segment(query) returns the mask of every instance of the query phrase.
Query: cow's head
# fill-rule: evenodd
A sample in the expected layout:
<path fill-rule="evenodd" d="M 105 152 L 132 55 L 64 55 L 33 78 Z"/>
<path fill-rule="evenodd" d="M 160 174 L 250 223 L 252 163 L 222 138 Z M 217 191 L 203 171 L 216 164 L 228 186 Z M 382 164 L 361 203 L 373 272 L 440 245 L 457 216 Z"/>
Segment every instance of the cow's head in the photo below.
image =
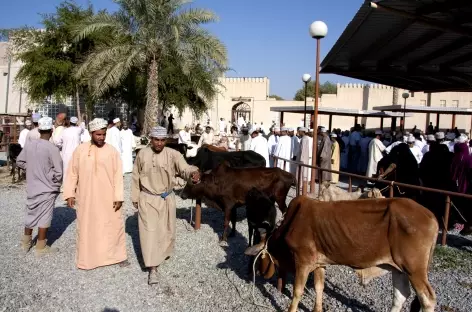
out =
<path fill-rule="evenodd" d="M 264 278 L 268 279 L 272 278 L 275 273 L 275 266 L 279 264 L 277 260 L 272 253 L 270 255 L 269 246 L 270 236 L 268 236 L 267 231 L 259 229 L 261 236 L 261 241 L 257 244 L 246 249 L 245 254 L 249 256 L 255 256 L 259 255 L 256 265 L 261 273 L 262 272 Z"/>
<path fill-rule="evenodd" d="M 190 198 L 195 199 L 201 198 L 209 192 L 210 193 L 214 189 L 215 183 L 215 178 L 214 174 L 211 169 L 207 171 L 200 174 L 200 182 L 194 183 L 190 180 L 188 180 L 184 188 L 180 193 L 180 197 L 185 200 Z"/>

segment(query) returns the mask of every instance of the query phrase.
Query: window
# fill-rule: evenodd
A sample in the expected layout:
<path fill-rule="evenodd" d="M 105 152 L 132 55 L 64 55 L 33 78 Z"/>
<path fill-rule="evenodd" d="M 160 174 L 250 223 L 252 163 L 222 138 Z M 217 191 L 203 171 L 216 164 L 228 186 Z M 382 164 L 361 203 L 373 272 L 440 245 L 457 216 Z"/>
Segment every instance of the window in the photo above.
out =
<path fill-rule="evenodd" d="M 440 100 L 440 107 L 446 107 L 446 100 Z"/>
<path fill-rule="evenodd" d="M 426 100 L 420 100 L 420 106 L 426 106 Z"/>
<path fill-rule="evenodd" d="M 457 100 L 453 100 L 452 103 L 452 107 L 456 108 L 459 107 L 459 101 Z"/>

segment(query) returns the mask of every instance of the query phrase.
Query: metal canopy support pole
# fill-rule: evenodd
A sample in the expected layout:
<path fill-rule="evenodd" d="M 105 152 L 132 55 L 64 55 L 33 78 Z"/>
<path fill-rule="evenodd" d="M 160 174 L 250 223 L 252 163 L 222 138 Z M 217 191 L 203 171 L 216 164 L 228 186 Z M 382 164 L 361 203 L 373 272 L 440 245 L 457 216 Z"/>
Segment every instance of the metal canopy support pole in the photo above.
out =
<path fill-rule="evenodd" d="M 284 117 L 284 112 L 280 112 L 280 127 L 283 127 L 283 125 L 284 121 L 283 123 Z"/>
<path fill-rule="evenodd" d="M 397 117 L 392 117 L 391 124 L 391 132 L 394 133 L 392 132 L 396 131 L 396 125 Z"/>
<path fill-rule="evenodd" d="M 380 130 L 383 131 L 384 123 L 384 119 L 382 116 L 380 119 Z"/>
<path fill-rule="evenodd" d="M 329 114 L 329 130 L 331 133 L 332 129 L 332 119 L 333 115 L 331 114 Z"/>
<path fill-rule="evenodd" d="M 354 128 L 358 123 L 358 116 L 355 116 L 354 123 Z"/>
<path fill-rule="evenodd" d="M 431 117 L 429 111 L 426 115 L 426 124 L 425 129 L 428 129 L 429 124 L 431 120 Z M 427 93 L 427 100 L 426 105 L 427 107 L 431 107 L 431 93 Z"/>
<path fill-rule="evenodd" d="M 318 116 L 319 94 L 319 88 L 320 54 L 320 38 L 316 38 L 316 68 L 315 73 L 316 77 L 315 86 L 315 101 L 313 119 L 313 137 L 312 160 L 312 166 L 315 167 L 317 158 L 317 146 L 318 142 L 317 133 L 318 127 L 317 122 Z M 311 193 L 315 193 L 315 187 L 316 169 L 313 168 L 311 171 L 311 178 L 310 189 Z"/>
<path fill-rule="evenodd" d="M 456 114 L 452 114 L 452 122 L 451 129 L 452 131 L 455 127 L 456 121 Z"/>
<path fill-rule="evenodd" d="M 436 125 L 439 129 L 440 118 L 440 114 L 438 112 L 436 115 Z"/>

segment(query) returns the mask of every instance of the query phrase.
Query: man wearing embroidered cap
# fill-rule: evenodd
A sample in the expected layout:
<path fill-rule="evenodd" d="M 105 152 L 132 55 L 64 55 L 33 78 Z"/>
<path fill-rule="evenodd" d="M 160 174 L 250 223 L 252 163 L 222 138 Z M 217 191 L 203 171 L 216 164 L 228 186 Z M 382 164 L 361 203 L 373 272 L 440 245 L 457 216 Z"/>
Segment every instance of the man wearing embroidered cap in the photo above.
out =
<path fill-rule="evenodd" d="M 258 135 L 260 134 L 260 130 L 256 130 L 252 129 L 251 132 L 251 138 L 250 149 L 265 158 L 266 162 L 266 167 L 269 167 L 270 163 L 269 161 L 268 144 L 267 140 L 265 137 Z"/>
<path fill-rule="evenodd" d="M 287 135 L 288 131 L 288 128 L 284 127 L 282 127 L 281 131 L 281 135 L 278 143 L 275 150 L 275 155 L 279 158 L 291 160 L 292 145 L 292 141 L 291 138 Z M 277 162 L 277 167 L 278 167 L 288 172 L 290 172 L 290 164 L 289 162 L 285 162 L 285 168 L 284 165 L 284 160 L 279 159 Z"/>
<path fill-rule="evenodd" d="M 122 128 L 120 132 L 122 145 L 122 154 L 121 154 L 123 165 L 123 173 L 131 173 L 133 169 L 133 159 L 132 152 L 136 149 L 136 145 L 135 138 L 132 131 L 129 127 L 127 122 L 125 121 L 122 126 Z"/>
<path fill-rule="evenodd" d="M 68 180 L 67 179 L 67 171 L 70 159 L 72 158 L 72 155 L 76 148 L 80 145 L 81 141 L 81 136 L 83 133 L 83 128 L 77 126 L 78 122 L 78 117 L 70 117 L 70 127 L 64 129 L 55 143 L 61 150 L 61 156 L 63 160 L 63 163 L 64 181 Z"/>
<path fill-rule="evenodd" d="M 242 133 L 236 145 L 237 152 L 238 151 L 246 151 L 250 149 L 251 140 L 251 136 L 249 134 L 249 129 L 246 127 L 248 126 L 243 125 L 243 126 L 241 129 Z"/>
<path fill-rule="evenodd" d="M 123 152 L 122 147 L 121 137 L 119 128 L 121 124 L 119 118 L 115 118 L 114 120 L 113 118 L 113 124 L 106 132 L 106 137 L 105 142 L 116 148 L 116 150 L 119 152 L 120 158 L 122 153 Z"/>
<path fill-rule="evenodd" d="M 422 150 L 422 154 L 425 155 L 430 149 L 430 145 L 435 143 L 435 136 L 431 134 L 428 134 L 426 137 L 426 143 L 423 147 Z"/>
<path fill-rule="evenodd" d="M 138 209 L 138 220 L 140 243 L 145 266 L 150 269 L 148 283 L 155 284 L 159 282 L 159 278 L 157 268 L 164 260 L 173 255 L 176 229 L 176 204 L 173 188 L 177 174 L 187 181 L 190 177 L 196 184 L 200 178 L 198 168 L 187 164 L 182 156 L 178 151 L 165 147 L 167 135 L 165 127 L 156 127 L 151 130 L 151 146 L 141 150 L 136 158 L 133 169 L 132 200 L 134 207 Z"/>
<path fill-rule="evenodd" d="M 32 125 L 32 123 L 30 120 L 26 120 L 25 123 L 25 127 L 20 133 L 19 137 L 18 142 L 23 149 L 26 143 L 26 139 L 28 134 L 31 129 Z"/>
<path fill-rule="evenodd" d="M 410 134 L 407 139 L 407 143 L 409 147 L 411 152 L 415 158 L 418 164 L 420 164 L 422 159 L 423 155 L 421 151 L 415 144 L 416 139 L 415 138 L 414 136 Z"/>
<path fill-rule="evenodd" d="M 375 137 L 369 144 L 368 151 L 369 149 L 368 156 L 369 154 L 368 165 L 366 175 L 368 178 L 373 177 L 373 175 L 377 173 L 378 162 L 383 158 L 383 154 L 382 154 L 385 150 L 386 148 L 381 139 L 382 137 L 382 131 L 380 130 L 376 130 L 375 133 Z"/>
<path fill-rule="evenodd" d="M 121 209 L 123 201 L 123 183 L 122 162 L 118 150 L 105 142 L 107 123 L 104 119 L 96 118 L 89 123 L 92 140 L 78 146 L 74 151 L 68 167 L 67 178 L 64 184 L 63 198 L 67 201 L 69 208 L 76 208 L 77 214 L 77 244 L 76 264 L 79 269 L 89 270 L 102 266 L 117 264 L 124 266 L 130 265 L 127 259 L 124 223 Z"/>
<path fill-rule="evenodd" d="M 299 149 L 300 151 L 297 156 L 297 161 L 301 162 L 306 165 L 311 165 L 310 161 L 310 157 L 312 152 L 312 143 L 310 143 L 310 139 L 307 135 L 308 131 L 308 128 L 304 127 L 299 128 L 299 133 L 301 137 L 300 142 L 300 147 Z M 310 181 L 310 168 L 303 167 L 303 173 L 302 171 L 303 176 L 302 177 L 303 181 Z"/>
<path fill-rule="evenodd" d="M 30 141 L 35 140 L 40 138 L 40 134 L 38 128 L 38 122 L 41 117 L 42 116 L 38 113 L 34 113 L 33 115 L 32 113 L 33 130 L 32 128 L 27 134 L 25 142 L 25 147 Z"/>
<path fill-rule="evenodd" d="M 212 131 L 212 127 L 209 125 L 208 124 L 205 128 L 205 132 L 201 134 L 198 144 L 199 147 L 205 144 L 212 145 L 214 144 L 214 135 Z"/>
<path fill-rule="evenodd" d="M 52 119 L 49 117 L 44 117 L 38 120 L 38 130 L 40 134 L 40 139 L 30 141 L 21 152 L 17 159 L 17 165 L 26 171 L 27 193 L 26 211 L 24 235 L 21 242 L 21 246 L 24 252 L 28 252 L 32 246 L 32 236 L 33 228 L 38 227 L 38 238 L 35 249 L 36 256 L 59 251 L 57 249 L 46 245 L 47 231 L 51 224 L 55 201 L 58 195 L 62 180 L 63 170 L 61 157 L 58 150 L 53 144 L 49 142 L 52 134 Z"/>

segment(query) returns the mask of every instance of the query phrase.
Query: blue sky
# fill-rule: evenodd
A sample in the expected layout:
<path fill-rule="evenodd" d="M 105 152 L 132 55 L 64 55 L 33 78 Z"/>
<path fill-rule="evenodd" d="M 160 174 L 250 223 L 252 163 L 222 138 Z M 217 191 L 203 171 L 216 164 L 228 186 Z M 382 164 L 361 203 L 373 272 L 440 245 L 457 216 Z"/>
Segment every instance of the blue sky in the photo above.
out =
<path fill-rule="evenodd" d="M 301 77 L 304 73 L 314 74 L 315 66 L 315 41 L 309 36 L 308 29 L 312 21 L 323 20 L 328 26 L 328 36 L 322 41 L 321 60 L 325 56 L 362 4 L 364 0 L 339 0 L 335 1 L 303 0 L 195 0 L 194 6 L 204 7 L 212 10 L 218 14 L 221 20 L 217 23 L 210 25 L 209 29 L 225 43 L 229 52 L 230 67 L 234 69 L 228 76 L 249 77 L 257 77 L 268 76 L 271 81 L 271 93 L 280 95 L 286 99 L 292 99 L 297 89 L 302 86 Z M 61 1 L 57 0 L 16 0 L 12 1 L 2 0 L 0 7 L 2 14 L 0 21 L 0 28 L 11 28 L 25 25 L 34 26 L 39 26 L 40 17 L 38 13 L 51 13 Z M 95 9 L 101 9 L 106 8 L 112 10 L 117 7 L 112 0 L 92 0 Z M 345 82 L 354 80 L 345 77 L 333 75 L 321 75 L 320 81 Z M 76 0 L 77 4 L 86 5 L 88 0 Z"/>

